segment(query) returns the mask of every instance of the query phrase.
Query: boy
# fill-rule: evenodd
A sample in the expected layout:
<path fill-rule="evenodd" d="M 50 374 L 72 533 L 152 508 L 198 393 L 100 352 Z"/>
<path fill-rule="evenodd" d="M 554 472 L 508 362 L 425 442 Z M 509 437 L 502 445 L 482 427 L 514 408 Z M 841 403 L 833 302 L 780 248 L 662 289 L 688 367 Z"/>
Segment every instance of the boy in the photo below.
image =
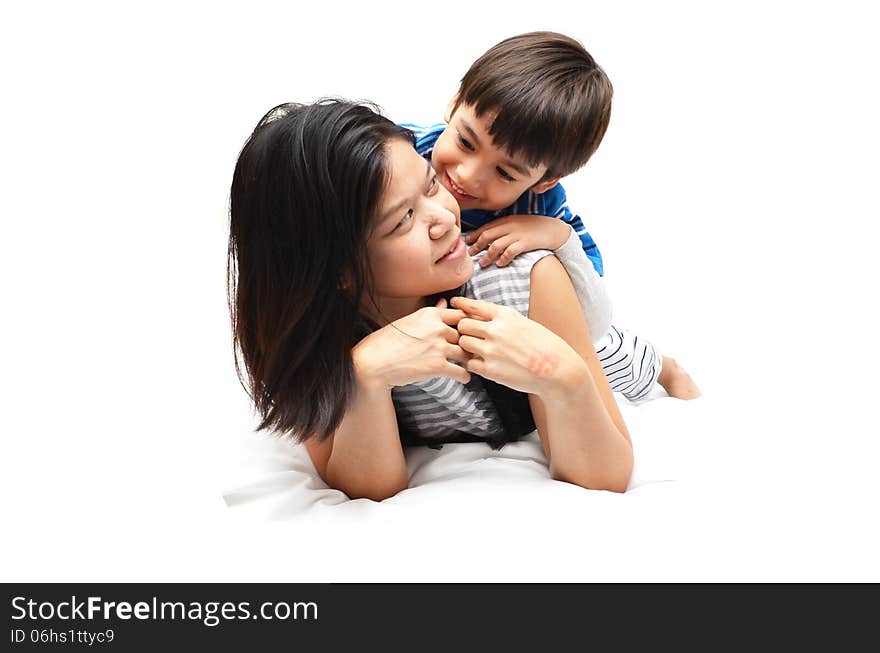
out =
<path fill-rule="evenodd" d="M 463 226 L 475 229 L 468 237 L 471 255 L 487 249 L 479 265 L 506 265 L 519 254 L 536 249 L 558 250 L 574 231 L 599 277 L 604 274 L 601 254 L 578 216 L 570 211 L 559 179 L 583 167 L 598 147 L 609 123 L 612 93 L 610 80 L 578 41 L 554 32 L 535 32 L 508 38 L 490 49 L 472 64 L 446 111 L 445 123 L 426 128 L 406 125 L 416 133 L 418 151 L 431 161 L 439 179 L 459 202 Z M 632 400 L 644 399 L 658 381 L 673 398 L 692 399 L 701 394 L 689 375 L 671 358 L 661 357 L 649 341 L 613 326 L 596 347 L 611 388 Z"/>

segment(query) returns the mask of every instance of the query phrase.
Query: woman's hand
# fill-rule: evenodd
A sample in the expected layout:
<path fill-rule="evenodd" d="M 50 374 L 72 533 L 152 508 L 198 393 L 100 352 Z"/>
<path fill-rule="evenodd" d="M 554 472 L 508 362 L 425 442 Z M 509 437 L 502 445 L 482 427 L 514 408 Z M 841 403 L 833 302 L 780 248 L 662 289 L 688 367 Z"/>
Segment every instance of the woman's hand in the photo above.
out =
<path fill-rule="evenodd" d="M 469 356 L 459 345 L 459 333 L 455 327 L 464 316 L 463 311 L 447 308 L 446 299 L 440 299 L 434 307 L 425 307 L 374 332 L 359 342 L 352 350 L 356 373 L 360 381 L 380 384 L 388 388 L 405 385 L 430 378 L 444 376 L 466 384 L 470 381 L 470 375 L 466 369 L 451 362 L 467 363 Z"/>
<path fill-rule="evenodd" d="M 541 396 L 552 396 L 566 392 L 566 388 L 579 384 L 589 372 L 582 358 L 561 338 L 542 325 L 525 317 L 513 308 L 463 297 L 454 297 L 451 304 L 465 313 L 466 317 L 458 321 L 459 346 L 472 356 L 466 366 L 468 370 L 499 383 L 520 391 Z"/>

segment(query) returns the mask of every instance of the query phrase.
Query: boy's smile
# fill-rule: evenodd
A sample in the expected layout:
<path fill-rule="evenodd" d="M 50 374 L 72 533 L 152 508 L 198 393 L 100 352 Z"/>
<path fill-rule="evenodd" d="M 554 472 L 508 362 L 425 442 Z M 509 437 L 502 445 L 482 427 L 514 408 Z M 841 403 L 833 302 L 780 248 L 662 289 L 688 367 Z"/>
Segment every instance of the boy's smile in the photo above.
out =
<path fill-rule="evenodd" d="M 458 184 L 455 181 L 451 174 L 448 172 L 442 176 L 441 181 L 460 204 L 464 202 L 473 200 L 477 202 L 478 198 L 465 192 L 463 188 Z"/>
<path fill-rule="evenodd" d="M 538 183 L 546 171 L 546 165 L 530 166 L 523 159 L 495 146 L 489 132 L 494 117 L 489 112 L 478 118 L 472 107 L 463 103 L 452 113 L 455 101 L 454 97 L 447 109 L 446 121 L 450 124 L 438 139 L 433 149 L 431 161 L 440 181 L 456 200 L 462 210 L 473 209 L 496 211 L 511 205 L 528 189 L 540 194 L 555 185 L 558 180 L 554 179 Z"/>

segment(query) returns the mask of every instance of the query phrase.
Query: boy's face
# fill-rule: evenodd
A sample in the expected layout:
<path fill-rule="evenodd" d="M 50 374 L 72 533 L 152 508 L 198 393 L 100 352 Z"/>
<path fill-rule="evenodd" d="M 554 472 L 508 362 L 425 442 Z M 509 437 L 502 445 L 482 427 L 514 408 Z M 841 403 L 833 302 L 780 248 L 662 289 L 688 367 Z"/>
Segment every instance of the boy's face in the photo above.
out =
<path fill-rule="evenodd" d="M 531 167 L 519 156 L 514 157 L 508 152 L 495 146 L 489 132 L 494 116 L 488 113 L 478 118 L 472 107 L 463 103 L 452 113 L 456 97 L 448 105 L 445 118 L 449 125 L 438 139 L 433 149 L 431 161 L 440 181 L 458 202 L 461 210 L 476 209 L 494 211 L 511 206 L 527 189 L 540 194 L 556 185 L 558 178 L 538 183 L 546 171 L 546 166 Z"/>

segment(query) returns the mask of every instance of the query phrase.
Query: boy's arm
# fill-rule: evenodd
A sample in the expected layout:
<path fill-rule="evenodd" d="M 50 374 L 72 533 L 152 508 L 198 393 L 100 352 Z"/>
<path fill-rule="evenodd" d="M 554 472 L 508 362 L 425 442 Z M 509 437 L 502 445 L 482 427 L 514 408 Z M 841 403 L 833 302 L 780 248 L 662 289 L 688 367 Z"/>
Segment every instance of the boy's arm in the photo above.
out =
<path fill-rule="evenodd" d="M 538 249 L 551 249 L 562 264 L 576 291 L 583 313 L 595 342 L 603 338 L 610 331 L 612 318 L 612 306 L 603 280 L 582 248 L 582 241 L 571 227 L 557 219 L 534 215 L 506 216 L 498 220 L 497 229 L 512 229 L 510 236 L 492 236 L 496 232 L 491 229 L 480 232 L 482 237 L 489 233 L 489 238 L 494 238 L 486 253 L 478 261 L 482 267 L 487 267 L 485 261 L 499 248 L 502 252 L 497 264 L 501 267 L 521 253 Z M 529 234 L 537 234 L 538 244 L 529 239 Z M 478 251 L 479 239 L 471 248 L 471 252 Z M 518 228 L 521 221 L 527 223 L 522 228 Z M 515 237 L 519 239 L 511 243 L 508 239 Z M 564 240 L 557 233 L 561 230 Z"/>
<path fill-rule="evenodd" d="M 560 183 L 541 194 L 527 192 L 513 205 L 504 211 L 505 215 L 481 226 L 468 236 L 468 242 L 471 246 L 469 252 L 473 255 L 485 249 L 486 253 L 480 260 L 480 266 L 486 267 L 494 262 L 500 266 L 506 265 L 517 256 L 527 251 L 538 249 L 556 250 L 566 242 L 569 233 L 562 225 L 568 225 L 577 234 L 584 252 L 599 276 L 603 276 L 604 268 L 601 254 L 595 242 L 584 226 L 580 217 L 569 209 L 565 191 Z"/>
<path fill-rule="evenodd" d="M 485 249 L 486 253 L 478 260 L 480 266 L 484 268 L 494 263 L 501 267 L 507 265 L 517 256 L 523 253 L 540 249 L 555 250 L 562 246 L 567 240 L 571 231 L 570 227 L 558 219 L 541 215 L 508 215 L 494 220 L 468 234 L 467 241 L 470 245 L 469 254 L 474 255 Z"/>
<path fill-rule="evenodd" d="M 581 248 L 596 272 L 600 277 L 604 275 L 604 268 L 602 256 L 595 242 L 592 237 L 586 229 L 579 215 L 572 213 L 565 203 L 558 211 L 558 218 L 569 225 L 577 236 L 579 240 Z"/>

